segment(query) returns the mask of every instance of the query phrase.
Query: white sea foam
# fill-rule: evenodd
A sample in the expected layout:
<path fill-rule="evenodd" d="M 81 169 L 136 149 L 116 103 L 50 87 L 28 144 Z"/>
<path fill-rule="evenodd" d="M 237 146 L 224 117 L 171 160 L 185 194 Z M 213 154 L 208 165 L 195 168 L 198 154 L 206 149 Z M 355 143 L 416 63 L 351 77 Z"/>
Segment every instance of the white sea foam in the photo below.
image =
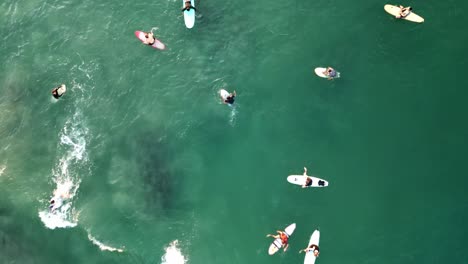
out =
<path fill-rule="evenodd" d="M 170 245 L 165 248 L 165 253 L 162 257 L 161 260 L 161 264 L 184 264 L 188 261 L 185 256 L 181 253 L 181 251 L 178 247 L 178 240 L 175 240 L 169 244 Z"/>
<path fill-rule="evenodd" d="M 86 140 L 87 130 L 83 123 L 80 112 L 76 112 L 71 119 L 67 120 L 60 134 L 60 139 L 59 152 L 64 153 L 58 161 L 56 166 L 53 170 L 53 181 L 57 184 L 52 196 L 56 203 L 57 207 L 53 210 L 45 209 L 39 212 L 39 216 L 47 228 L 53 229 L 58 228 L 65 228 L 77 226 L 78 214 L 73 207 L 73 199 L 78 190 L 81 178 L 77 175 L 76 171 L 84 166 L 87 160 L 86 153 Z"/>
<path fill-rule="evenodd" d="M 113 252 L 115 251 L 120 253 L 124 251 L 123 249 L 116 248 L 106 245 L 99 241 L 94 237 L 90 234 L 88 232 L 88 238 L 93 244 L 97 246 L 103 251 L 109 251 Z"/>
<path fill-rule="evenodd" d="M 0 176 L 3 174 L 6 168 L 6 166 L 4 165 L 2 166 L 0 166 Z"/>

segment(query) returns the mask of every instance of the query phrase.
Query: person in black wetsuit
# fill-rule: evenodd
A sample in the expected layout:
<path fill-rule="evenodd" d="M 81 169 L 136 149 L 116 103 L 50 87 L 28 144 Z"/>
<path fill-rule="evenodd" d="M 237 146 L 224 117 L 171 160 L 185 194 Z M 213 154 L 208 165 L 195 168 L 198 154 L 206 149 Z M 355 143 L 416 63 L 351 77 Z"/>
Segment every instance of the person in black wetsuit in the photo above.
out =
<path fill-rule="evenodd" d="M 185 7 L 180 11 L 190 11 L 190 9 L 194 9 L 196 12 L 196 8 L 191 5 L 191 1 L 190 0 L 186 0 L 185 3 Z"/>
<path fill-rule="evenodd" d="M 59 99 L 66 91 L 66 86 L 63 84 L 59 85 L 61 86 L 56 87 L 53 89 L 52 90 L 52 94 L 55 99 Z"/>
<path fill-rule="evenodd" d="M 229 94 L 224 101 L 224 103 L 229 104 L 233 104 L 234 102 L 234 98 L 236 97 L 236 93 L 234 90 L 234 92 Z"/>

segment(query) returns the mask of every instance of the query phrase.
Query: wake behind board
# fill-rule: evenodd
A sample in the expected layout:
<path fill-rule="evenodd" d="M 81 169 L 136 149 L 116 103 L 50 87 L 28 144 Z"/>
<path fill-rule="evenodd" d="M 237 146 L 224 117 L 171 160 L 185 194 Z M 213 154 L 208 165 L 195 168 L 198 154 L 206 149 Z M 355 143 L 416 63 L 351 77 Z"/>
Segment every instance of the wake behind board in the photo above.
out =
<path fill-rule="evenodd" d="M 160 41 L 158 39 L 154 38 L 155 40 L 154 44 L 150 46 L 157 49 L 164 50 L 165 48 L 165 44 L 164 44 Z M 140 41 L 144 43 L 146 39 L 145 34 L 145 32 L 141 31 L 135 31 L 135 35 Z"/>
<path fill-rule="evenodd" d="M 268 251 L 269 255 L 272 255 L 276 253 L 283 245 L 280 238 L 276 238 L 270 246 Z M 285 228 L 284 232 L 288 235 L 288 239 L 291 236 L 294 231 L 296 227 L 296 224 L 294 223 Z"/>
<path fill-rule="evenodd" d="M 193 28 L 195 21 L 195 10 L 193 9 L 188 10 L 190 11 L 185 10 L 183 11 L 184 19 L 184 20 L 186 27 L 190 29 Z M 195 7 L 194 0 L 191 0 L 191 6 Z M 185 6 L 185 1 L 187 0 L 182 0 L 183 2 L 183 9 Z"/>
<path fill-rule="evenodd" d="M 312 184 L 309 186 L 306 187 L 327 187 L 329 183 L 327 182 L 329 181 L 323 180 L 323 179 L 311 176 L 297 175 L 290 175 L 287 177 L 287 181 L 292 184 L 303 186 L 306 183 L 306 179 L 309 178 L 312 180 Z"/>
<path fill-rule="evenodd" d="M 319 76 L 319 77 L 326 78 L 330 78 L 325 74 L 323 73 L 325 72 L 327 68 L 322 67 L 318 67 L 314 69 L 315 74 Z M 333 79 L 340 78 L 340 74 L 337 70 L 336 72 L 336 76 L 335 77 L 331 77 L 331 79 Z"/>
<path fill-rule="evenodd" d="M 311 236 L 308 246 L 309 247 L 313 244 L 319 246 L 320 232 L 319 230 L 315 230 Z M 314 255 L 313 251 L 308 251 L 305 256 L 304 263 L 305 264 L 314 264 L 316 259 L 316 258 Z"/>
<path fill-rule="evenodd" d="M 387 4 L 384 6 L 384 10 L 388 13 L 396 17 L 400 14 L 400 9 L 398 6 L 394 6 L 389 4 Z M 406 17 L 402 17 L 401 19 L 407 20 L 413 22 L 420 23 L 424 22 L 424 19 L 411 11 Z"/>

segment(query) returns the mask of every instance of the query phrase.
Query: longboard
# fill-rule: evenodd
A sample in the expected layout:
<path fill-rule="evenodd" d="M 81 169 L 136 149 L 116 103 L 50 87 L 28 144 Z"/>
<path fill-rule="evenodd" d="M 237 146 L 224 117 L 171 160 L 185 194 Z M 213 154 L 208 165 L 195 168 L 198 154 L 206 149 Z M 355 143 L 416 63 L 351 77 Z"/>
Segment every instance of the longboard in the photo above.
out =
<path fill-rule="evenodd" d="M 164 50 L 165 48 L 165 44 L 164 44 L 160 41 L 158 39 L 154 38 L 155 40 L 154 44 L 150 46 L 157 49 Z M 135 35 L 140 41 L 144 43 L 146 39 L 145 34 L 145 32 L 141 31 L 135 31 Z"/>
<path fill-rule="evenodd" d="M 268 251 L 269 255 L 273 255 L 274 254 L 283 246 L 282 242 L 280 238 L 278 238 L 274 240 L 270 246 Z M 294 231 L 296 227 L 296 224 L 294 223 L 285 228 L 284 232 L 290 237 Z"/>
<path fill-rule="evenodd" d="M 309 247 L 313 244 L 319 246 L 320 232 L 319 230 L 315 230 L 311 236 L 308 246 Z M 308 251 L 305 256 L 304 263 L 305 264 L 314 264 L 316 259 L 313 252 L 312 251 Z"/>
<path fill-rule="evenodd" d="M 420 23 L 424 22 L 424 18 L 423 18 L 416 14 L 411 11 L 406 17 L 405 17 L 400 18 L 406 20 L 413 22 Z M 384 10 L 395 17 L 399 15 L 400 13 L 400 9 L 398 6 L 394 6 L 389 4 L 387 4 L 384 6 Z"/>
<path fill-rule="evenodd" d="M 312 184 L 309 186 L 306 187 L 327 187 L 329 183 L 327 182 L 329 181 L 323 180 L 323 179 L 311 176 L 297 175 L 290 175 L 287 177 L 287 181 L 292 184 L 303 186 L 306 183 L 306 179 L 309 178 L 312 180 Z"/>
<path fill-rule="evenodd" d="M 195 21 L 195 10 L 193 9 L 188 10 L 190 11 L 185 10 L 184 12 L 183 10 L 184 20 L 186 27 L 190 29 L 193 28 Z M 195 7 L 194 0 L 191 0 L 191 4 L 194 8 Z M 183 4 L 183 9 L 185 6 L 185 1 L 187 0 L 182 0 Z"/>

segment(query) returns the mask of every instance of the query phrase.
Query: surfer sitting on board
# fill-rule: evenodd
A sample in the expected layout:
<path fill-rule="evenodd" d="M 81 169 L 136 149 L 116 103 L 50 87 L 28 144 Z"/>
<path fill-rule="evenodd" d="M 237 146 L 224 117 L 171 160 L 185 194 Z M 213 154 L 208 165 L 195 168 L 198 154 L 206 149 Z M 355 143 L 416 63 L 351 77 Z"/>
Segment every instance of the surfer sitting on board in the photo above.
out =
<path fill-rule="evenodd" d="M 307 177 L 306 180 L 305 184 L 301 186 L 303 187 L 301 188 L 305 188 L 308 187 L 312 185 L 312 179 L 308 177 L 307 176 L 308 176 L 307 173 L 307 169 L 308 168 L 304 167 L 304 171 L 303 176 L 305 176 Z"/>
<path fill-rule="evenodd" d="M 234 99 L 236 95 L 236 94 L 235 90 L 234 92 L 229 94 L 226 98 L 226 99 L 223 100 L 224 103 L 228 104 L 232 104 L 234 103 Z"/>
<path fill-rule="evenodd" d="M 267 237 L 272 237 L 276 239 L 281 239 L 281 242 L 285 252 L 289 246 L 288 241 L 289 237 L 285 232 L 281 231 L 277 230 L 278 235 L 274 235 L 268 234 Z"/>
<path fill-rule="evenodd" d="M 400 5 L 399 7 L 400 9 L 400 14 L 397 15 L 396 18 L 403 18 L 409 15 L 412 10 L 412 7 L 408 6 L 410 7 L 404 7 Z"/>
<path fill-rule="evenodd" d="M 156 42 L 155 41 L 154 34 L 152 32 L 148 33 L 145 32 L 145 38 L 146 38 L 143 43 L 151 46 L 152 45 Z"/>
<path fill-rule="evenodd" d="M 307 252 L 312 251 L 315 257 L 318 257 L 319 253 L 319 247 L 317 245 L 313 244 L 308 247 L 299 251 L 299 253 L 303 252 Z"/>
<path fill-rule="evenodd" d="M 328 80 L 330 80 L 334 78 L 334 76 L 335 78 L 337 74 L 335 70 L 331 67 L 327 67 L 327 69 L 322 73 L 327 76 L 328 76 Z"/>
<path fill-rule="evenodd" d="M 196 12 L 196 8 L 191 5 L 191 0 L 186 0 L 185 3 L 185 7 L 181 10 L 184 11 L 190 11 L 190 9 L 194 9 Z"/>

